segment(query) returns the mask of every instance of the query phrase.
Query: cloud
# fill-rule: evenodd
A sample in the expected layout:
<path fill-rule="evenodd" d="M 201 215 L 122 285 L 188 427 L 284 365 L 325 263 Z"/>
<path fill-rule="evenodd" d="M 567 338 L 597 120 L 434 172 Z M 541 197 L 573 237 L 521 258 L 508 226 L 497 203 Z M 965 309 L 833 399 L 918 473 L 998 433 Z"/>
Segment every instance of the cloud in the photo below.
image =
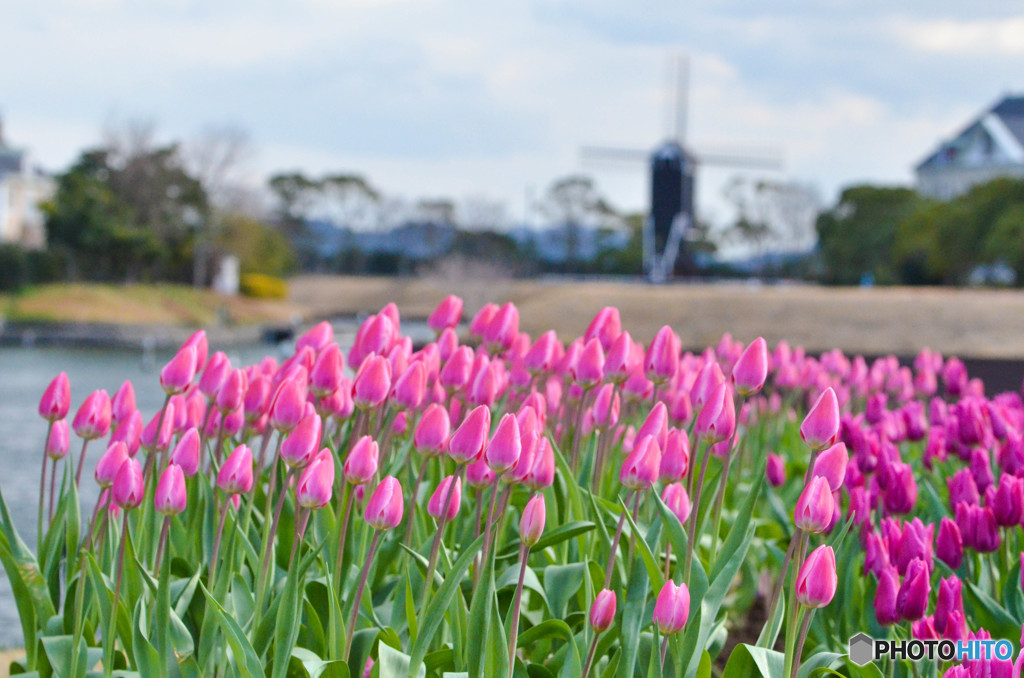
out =
<path fill-rule="evenodd" d="M 1012 56 L 1024 54 L 1024 14 L 998 19 L 974 20 L 965 21 L 945 20 L 920 22 L 908 21 L 896 22 L 893 28 L 897 35 L 916 49 L 932 53 L 962 55 L 1008 55 Z"/>

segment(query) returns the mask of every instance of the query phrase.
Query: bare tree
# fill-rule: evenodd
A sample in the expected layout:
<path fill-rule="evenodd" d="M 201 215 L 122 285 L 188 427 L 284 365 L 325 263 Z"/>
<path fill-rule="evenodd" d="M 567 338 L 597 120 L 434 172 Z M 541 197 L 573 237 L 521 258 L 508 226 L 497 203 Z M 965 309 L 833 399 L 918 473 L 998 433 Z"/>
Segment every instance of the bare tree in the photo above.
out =
<path fill-rule="evenodd" d="M 577 266 L 580 259 L 581 231 L 584 227 L 597 228 L 609 225 L 612 220 L 618 220 L 615 211 L 600 194 L 591 178 L 579 175 L 572 175 L 555 181 L 548 189 L 539 206 L 540 212 L 553 222 L 556 227 L 564 230 L 566 250 L 566 265 L 571 270 Z"/>
<path fill-rule="evenodd" d="M 723 232 L 723 241 L 751 250 L 754 256 L 760 257 L 772 252 L 790 252 L 809 248 L 814 243 L 814 223 L 820 207 L 820 199 L 817 190 L 813 185 L 790 181 L 752 180 L 742 177 L 736 177 L 727 186 L 724 192 L 726 197 L 736 209 L 736 220 Z"/>

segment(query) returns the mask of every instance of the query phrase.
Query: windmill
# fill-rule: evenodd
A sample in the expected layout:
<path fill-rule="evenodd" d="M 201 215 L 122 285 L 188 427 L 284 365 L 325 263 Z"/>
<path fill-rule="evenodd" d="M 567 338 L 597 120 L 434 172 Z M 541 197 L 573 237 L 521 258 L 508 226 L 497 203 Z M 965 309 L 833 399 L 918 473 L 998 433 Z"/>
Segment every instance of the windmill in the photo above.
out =
<path fill-rule="evenodd" d="M 728 150 L 696 152 L 686 142 L 688 107 L 689 71 L 688 59 L 684 54 L 676 58 L 674 78 L 675 97 L 670 136 L 652 151 L 633 149 L 589 146 L 581 149 L 581 157 L 586 163 L 627 162 L 648 164 L 650 178 L 650 210 L 644 224 L 643 239 L 644 271 L 653 282 L 663 282 L 671 277 L 689 228 L 695 223 L 695 183 L 698 166 L 711 166 L 774 170 L 781 169 L 781 159 L 778 151 Z"/>

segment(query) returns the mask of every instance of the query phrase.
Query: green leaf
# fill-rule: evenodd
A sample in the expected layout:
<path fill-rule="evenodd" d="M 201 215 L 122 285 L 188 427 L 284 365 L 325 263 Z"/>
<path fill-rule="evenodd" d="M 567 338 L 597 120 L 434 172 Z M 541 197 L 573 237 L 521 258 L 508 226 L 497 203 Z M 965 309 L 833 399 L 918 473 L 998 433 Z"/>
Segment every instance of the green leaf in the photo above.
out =
<path fill-rule="evenodd" d="M 577 520 L 561 525 L 545 533 L 539 541 L 531 548 L 531 552 L 539 552 L 548 547 L 554 546 L 564 541 L 587 533 L 596 528 L 595 522 Z M 514 556 L 518 553 L 519 546 L 518 544 L 497 557 L 506 558 Z"/>
<path fill-rule="evenodd" d="M 53 673 L 56 678 L 84 678 L 87 667 L 96 665 L 102 657 L 102 652 L 97 648 L 87 648 L 84 639 L 79 639 L 77 651 L 80 658 L 78 662 L 78 671 L 76 676 L 71 676 L 68 671 L 72 663 L 72 649 L 74 641 L 72 635 L 61 635 L 59 636 L 42 636 L 41 642 L 50 664 L 53 668 Z"/>
<path fill-rule="evenodd" d="M 160 658 L 156 649 L 150 642 L 146 635 L 147 613 L 145 602 L 141 597 L 135 606 L 132 625 L 134 661 L 141 674 L 147 676 L 165 675 L 159 668 L 160 664 Z"/>
<path fill-rule="evenodd" d="M 379 643 L 378 658 L 376 666 L 379 678 L 409 678 L 414 675 L 422 678 L 426 676 L 426 668 L 422 666 L 415 672 L 411 672 L 411 657 L 383 643 Z"/>
<path fill-rule="evenodd" d="M 438 590 L 431 599 L 423 615 L 420 625 L 420 629 L 412 649 L 411 666 L 418 671 L 434 637 L 458 589 L 460 581 L 482 545 L 485 536 L 481 535 L 466 548 L 454 564 Z M 474 608 L 478 597 L 474 595 Z M 487 570 L 482 574 L 487 575 Z M 492 577 L 488 580 L 493 582 Z"/>
<path fill-rule="evenodd" d="M 618 665 L 618 678 L 633 678 L 639 644 L 640 630 L 649 619 L 647 615 L 647 599 L 649 588 L 649 582 L 646 570 L 639 560 L 635 558 L 628 582 L 624 604 L 621 630 L 622 640 L 622 651 Z"/>
<path fill-rule="evenodd" d="M 566 565 L 554 565 L 545 568 L 543 572 L 544 587 L 551 616 L 557 619 L 564 617 L 568 602 L 576 593 L 583 582 L 586 563 L 579 562 Z"/>
<path fill-rule="evenodd" d="M 291 665 L 298 663 L 309 678 L 349 678 L 349 666 L 341 660 L 327 661 L 322 659 L 313 652 L 305 648 L 295 647 L 291 653 Z"/>
<path fill-rule="evenodd" d="M 733 650 L 722 673 L 722 678 L 750 678 L 754 676 L 760 676 L 764 678 L 789 678 L 783 676 L 785 669 L 785 658 L 783 653 L 768 649 L 743 644 L 739 644 Z"/>
<path fill-rule="evenodd" d="M 235 656 L 235 666 L 242 678 L 264 678 L 264 673 L 262 665 L 257 654 L 236 621 L 231 617 L 200 581 L 199 586 L 207 600 L 207 614 L 211 615 L 222 629 Z"/>
<path fill-rule="evenodd" d="M 845 655 L 831 652 L 818 652 L 810 657 L 800 665 L 796 678 L 809 678 L 814 672 L 826 669 L 832 669 L 840 667 L 844 665 L 843 659 Z"/>

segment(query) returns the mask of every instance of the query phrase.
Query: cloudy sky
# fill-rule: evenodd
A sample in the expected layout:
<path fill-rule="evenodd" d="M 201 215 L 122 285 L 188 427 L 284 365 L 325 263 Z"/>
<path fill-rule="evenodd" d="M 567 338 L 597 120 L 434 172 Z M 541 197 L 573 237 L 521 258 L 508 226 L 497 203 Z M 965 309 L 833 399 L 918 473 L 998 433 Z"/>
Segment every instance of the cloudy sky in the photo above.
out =
<path fill-rule="evenodd" d="M 235 125 L 247 131 L 257 151 L 247 168 L 254 178 L 285 169 L 361 172 L 387 193 L 408 197 L 483 197 L 504 202 L 513 218 L 556 177 L 582 171 L 592 173 L 616 207 L 640 210 L 646 203 L 646 179 L 641 166 L 589 166 L 580 161 L 579 147 L 593 144 L 650 148 L 668 133 L 668 66 L 672 54 L 685 50 L 692 60 L 689 139 L 695 147 L 781 148 L 786 168 L 775 176 L 814 183 L 826 201 L 851 182 L 910 182 L 912 166 L 935 145 L 1005 93 L 1024 91 L 1024 11 L 1019 1 L 891 0 L 779 0 L 771 3 L 734 0 L 490 0 L 479 2 L 436 0 L 133 0 L 0 0 L 0 108 L 8 141 L 30 148 L 46 168 L 59 171 L 84 147 L 99 140 L 101 126 L 114 119 L 150 118 L 165 138 L 189 137 L 208 125 Z M 710 168 L 700 176 L 700 204 L 706 215 L 722 215 L 721 189 L 734 172 Z"/>

